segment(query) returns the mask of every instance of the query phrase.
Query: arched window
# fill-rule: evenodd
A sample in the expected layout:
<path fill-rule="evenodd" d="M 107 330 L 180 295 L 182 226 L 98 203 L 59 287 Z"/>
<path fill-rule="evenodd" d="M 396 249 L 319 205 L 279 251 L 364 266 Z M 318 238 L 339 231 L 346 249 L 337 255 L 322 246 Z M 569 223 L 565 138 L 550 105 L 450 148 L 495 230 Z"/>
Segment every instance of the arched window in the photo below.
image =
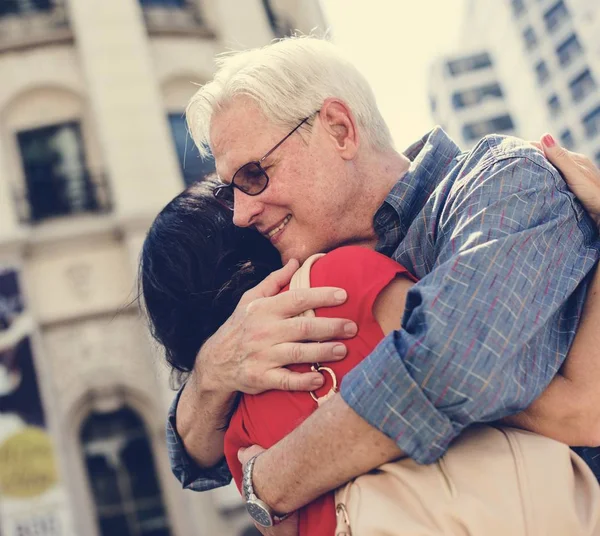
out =
<path fill-rule="evenodd" d="M 153 456 L 145 428 L 139 417 L 130 408 L 123 408 L 110 413 L 92 413 L 83 424 L 80 436 L 89 478 L 90 485 L 95 503 L 100 534 L 104 536 L 169 536 L 170 532 L 167 516 L 157 478 Z"/>

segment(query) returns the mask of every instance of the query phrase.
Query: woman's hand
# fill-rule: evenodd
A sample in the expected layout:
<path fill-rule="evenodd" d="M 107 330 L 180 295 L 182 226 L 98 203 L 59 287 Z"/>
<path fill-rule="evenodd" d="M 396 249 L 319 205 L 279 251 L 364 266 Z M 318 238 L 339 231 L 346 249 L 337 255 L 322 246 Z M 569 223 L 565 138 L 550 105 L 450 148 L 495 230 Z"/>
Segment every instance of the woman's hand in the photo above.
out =
<path fill-rule="evenodd" d="M 570 189 L 577 197 L 596 224 L 600 229 L 600 171 L 588 157 L 567 150 L 556 143 L 551 135 L 547 134 L 542 139 L 540 145 L 535 145 L 541 148 L 548 159 L 562 174 Z"/>

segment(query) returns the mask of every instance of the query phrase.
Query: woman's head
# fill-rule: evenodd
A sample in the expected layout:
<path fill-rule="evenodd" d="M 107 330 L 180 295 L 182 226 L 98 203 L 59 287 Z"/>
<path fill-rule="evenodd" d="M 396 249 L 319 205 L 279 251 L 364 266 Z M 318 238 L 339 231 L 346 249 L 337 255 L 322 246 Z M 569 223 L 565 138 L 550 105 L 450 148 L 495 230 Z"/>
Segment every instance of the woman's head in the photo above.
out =
<path fill-rule="evenodd" d="M 235 227 L 232 222 L 232 213 L 213 198 L 212 190 L 219 183 L 210 179 L 189 187 L 171 201 L 157 216 L 146 236 L 141 255 L 139 279 L 152 334 L 156 340 L 164 346 L 167 361 L 175 369 L 182 372 L 192 371 L 196 355 L 201 346 L 231 315 L 243 293 L 254 286 L 271 272 L 281 266 L 279 255 L 269 242 L 255 231 Z"/>

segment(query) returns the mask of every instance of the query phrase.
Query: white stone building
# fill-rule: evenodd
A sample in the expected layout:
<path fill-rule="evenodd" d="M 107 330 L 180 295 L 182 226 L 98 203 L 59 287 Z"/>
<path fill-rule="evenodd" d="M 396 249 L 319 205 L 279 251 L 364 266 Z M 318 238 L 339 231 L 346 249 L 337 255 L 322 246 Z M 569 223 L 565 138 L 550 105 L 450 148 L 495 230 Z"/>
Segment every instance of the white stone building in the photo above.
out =
<path fill-rule="evenodd" d="M 503 103 L 513 121 L 517 135 L 530 139 L 537 139 L 545 130 L 553 133 L 566 146 L 590 156 L 600 163 L 600 3 L 587 0 L 522 0 L 482 1 L 470 0 L 467 6 L 458 56 L 481 52 L 489 54 L 494 67 L 494 75 L 502 90 Z M 431 92 L 443 102 L 451 102 L 454 94 L 437 91 L 438 85 L 432 77 Z M 454 121 L 460 123 L 458 117 L 465 112 L 460 109 L 449 110 L 449 115 L 454 115 Z M 479 81 L 473 80 L 474 86 L 462 88 L 477 90 Z M 473 116 L 478 114 L 474 107 Z"/>
<path fill-rule="evenodd" d="M 249 524 L 235 490 L 201 494 L 182 491 L 171 474 L 166 455 L 164 422 L 173 393 L 167 386 L 167 372 L 148 337 L 133 300 L 139 249 L 149 223 L 166 202 L 211 164 L 197 159 L 186 135 L 182 113 L 196 86 L 212 78 L 214 54 L 226 50 L 262 45 L 294 28 L 304 32 L 325 28 L 318 0 L 1 0 L 0 7 L 0 527 L 1 535 L 88 536 L 190 536 L 243 534 Z"/>

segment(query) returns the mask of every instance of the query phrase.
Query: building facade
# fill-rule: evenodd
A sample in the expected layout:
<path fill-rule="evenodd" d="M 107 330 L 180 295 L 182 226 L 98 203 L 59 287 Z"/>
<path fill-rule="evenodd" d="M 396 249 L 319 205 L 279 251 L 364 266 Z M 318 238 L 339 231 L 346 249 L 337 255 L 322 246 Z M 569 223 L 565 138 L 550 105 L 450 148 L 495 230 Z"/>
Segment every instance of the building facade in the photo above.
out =
<path fill-rule="evenodd" d="M 0 289 L 0 535 L 5 536 L 27 535 L 62 536 L 187 536 L 252 534 L 236 490 L 229 488 L 201 494 L 182 491 L 170 471 L 166 452 L 164 426 L 167 408 L 173 396 L 159 350 L 152 344 L 135 302 L 138 254 L 148 226 L 163 205 L 186 185 L 211 169 L 212 162 L 199 159 L 185 130 L 183 111 L 196 86 L 212 78 L 215 53 L 262 45 L 295 29 L 305 33 L 325 26 L 318 0 L 5 0 L 0 3 Z"/>
<path fill-rule="evenodd" d="M 477 2 L 472 0 L 468 3 L 462 32 L 461 56 L 483 51 L 489 54 L 494 66 L 495 76 L 502 89 L 504 103 L 513 122 L 517 135 L 530 139 L 538 139 L 543 132 L 550 131 L 568 148 L 588 155 L 600 163 L 600 4 L 583 0 L 504 0 L 500 2 Z M 439 94 L 442 101 L 452 100 L 452 94 Z M 437 85 L 432 77 L 431 90 L 435 95 Z M 463 110 L 454 109 L 454 115 L 459 116 Z M 476 91 L 479 86 L 475 85 L 471 88 Z"/>

